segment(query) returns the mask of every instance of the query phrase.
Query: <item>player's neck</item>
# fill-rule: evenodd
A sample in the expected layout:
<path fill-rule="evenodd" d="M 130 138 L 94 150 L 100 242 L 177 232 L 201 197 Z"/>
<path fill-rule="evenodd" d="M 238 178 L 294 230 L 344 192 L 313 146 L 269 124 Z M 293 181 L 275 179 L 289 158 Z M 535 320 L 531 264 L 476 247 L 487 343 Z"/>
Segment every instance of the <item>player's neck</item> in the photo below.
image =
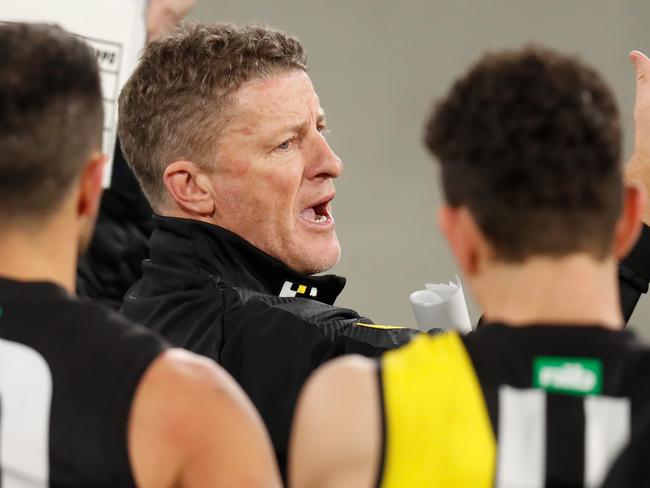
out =
<path fill-rule="evenodd" d="M 44 281 L 56 283 L 71 293 L 75 291 L 78 245 L 74 238 L 75 234 L 71 232 L 64 216 L 56 216 L 36 229 L 17 228 L 10 225 L 4 228 L 0 238 L 0 276 L 21 281 Z"/>
<path fill-rule="evenodd" d="M 512 325 L 547 324 L 600 325 L 616 329 L 621 328 L 624 322 L 621 312 L 616 277 L 616 263 L 614 259 L 598 262 L 585 255 L 573 255 L 563 258 L 552 258 L 536 257 L 518 265 L 498 263 L 490 265 L 484 274 L 475 284 L 475 290 L 484 312 L 486 320 L 504 322 Z"/>

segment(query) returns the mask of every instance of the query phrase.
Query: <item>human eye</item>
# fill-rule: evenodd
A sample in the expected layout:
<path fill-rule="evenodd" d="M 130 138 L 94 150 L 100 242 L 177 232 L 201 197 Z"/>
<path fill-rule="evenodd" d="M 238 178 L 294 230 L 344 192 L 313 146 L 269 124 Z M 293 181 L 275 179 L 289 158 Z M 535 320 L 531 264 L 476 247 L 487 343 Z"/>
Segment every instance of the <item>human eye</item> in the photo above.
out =
<path fill-rule="evenodd" d="M 322 137 L 326 138 L 328 134 L 330 134 L 331 131 L 324 125 L 319 125 L 317 128 L 318 132 L 320 133 Z"/>
<path fill-rule="evenodd" d="M 275 150 L 285 151 L 289 149 L 296 142 L 296 138 L 294 137 L 292 138 L 287 140 L 276 146 Z"/>

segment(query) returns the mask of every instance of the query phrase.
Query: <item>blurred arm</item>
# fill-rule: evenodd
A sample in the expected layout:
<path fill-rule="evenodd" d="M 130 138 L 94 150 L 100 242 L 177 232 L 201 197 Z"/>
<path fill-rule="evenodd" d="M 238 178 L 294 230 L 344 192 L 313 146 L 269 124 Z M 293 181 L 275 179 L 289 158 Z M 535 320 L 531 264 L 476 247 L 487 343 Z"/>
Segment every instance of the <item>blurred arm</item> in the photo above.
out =
<path fill-rule="evenodd" d="M 294 421 L 290 447 L 289 472 L 290 487 L 295 488 L 314 488 L 371 487 L 376 485 L 381 455 L 382 439 L 377 366 L 374 361 L 356 356 L 349 356 L 331 361 L 316 371 L 303 390 L 298 405 Z"/>

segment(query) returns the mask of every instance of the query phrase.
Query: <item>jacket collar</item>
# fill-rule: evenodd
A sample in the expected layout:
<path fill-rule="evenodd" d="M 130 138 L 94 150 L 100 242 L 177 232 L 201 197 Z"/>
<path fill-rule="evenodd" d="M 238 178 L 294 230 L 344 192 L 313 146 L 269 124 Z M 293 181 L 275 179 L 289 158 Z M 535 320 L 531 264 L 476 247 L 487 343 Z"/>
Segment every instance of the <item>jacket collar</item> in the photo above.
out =
<path fill-rule="evenodd" d="M 333 275 L 306 276 L 294 271 L 278 260 L 257 248 L 237 235 L 218 226 L 194 220 L 154 215 L 154 229 L 150 243 L 150 257 L 154 264 L 184 268 L 197 266 L 231 284 L 282 297 L 302 297 L 332 304 L 345 286 L 345 278 Z"/>

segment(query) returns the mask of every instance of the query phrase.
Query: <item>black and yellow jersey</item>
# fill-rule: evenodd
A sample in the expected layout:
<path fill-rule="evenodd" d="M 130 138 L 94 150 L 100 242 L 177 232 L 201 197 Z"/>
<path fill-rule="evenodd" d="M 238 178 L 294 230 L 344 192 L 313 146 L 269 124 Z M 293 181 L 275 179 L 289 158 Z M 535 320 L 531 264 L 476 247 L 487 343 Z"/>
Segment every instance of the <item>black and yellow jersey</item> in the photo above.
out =
<path fill-rule="evenodd" d="M 614 331 L 595 326 L 544 326 L 511 327 L 503 324 L 486 324 L 478 331 L 463 337 L 455 333 L 418 338 L 404 348 L 386 353 L 380 361 L 380 381 L 384 427 L 384 442 L 379 484 L 382 488 L 407 487 L 521 487 L 576 486 L 599 487 L 636 428 L 640 428 L 650 403 L 650 348 L 643 345 L 629 331 Z"/>

